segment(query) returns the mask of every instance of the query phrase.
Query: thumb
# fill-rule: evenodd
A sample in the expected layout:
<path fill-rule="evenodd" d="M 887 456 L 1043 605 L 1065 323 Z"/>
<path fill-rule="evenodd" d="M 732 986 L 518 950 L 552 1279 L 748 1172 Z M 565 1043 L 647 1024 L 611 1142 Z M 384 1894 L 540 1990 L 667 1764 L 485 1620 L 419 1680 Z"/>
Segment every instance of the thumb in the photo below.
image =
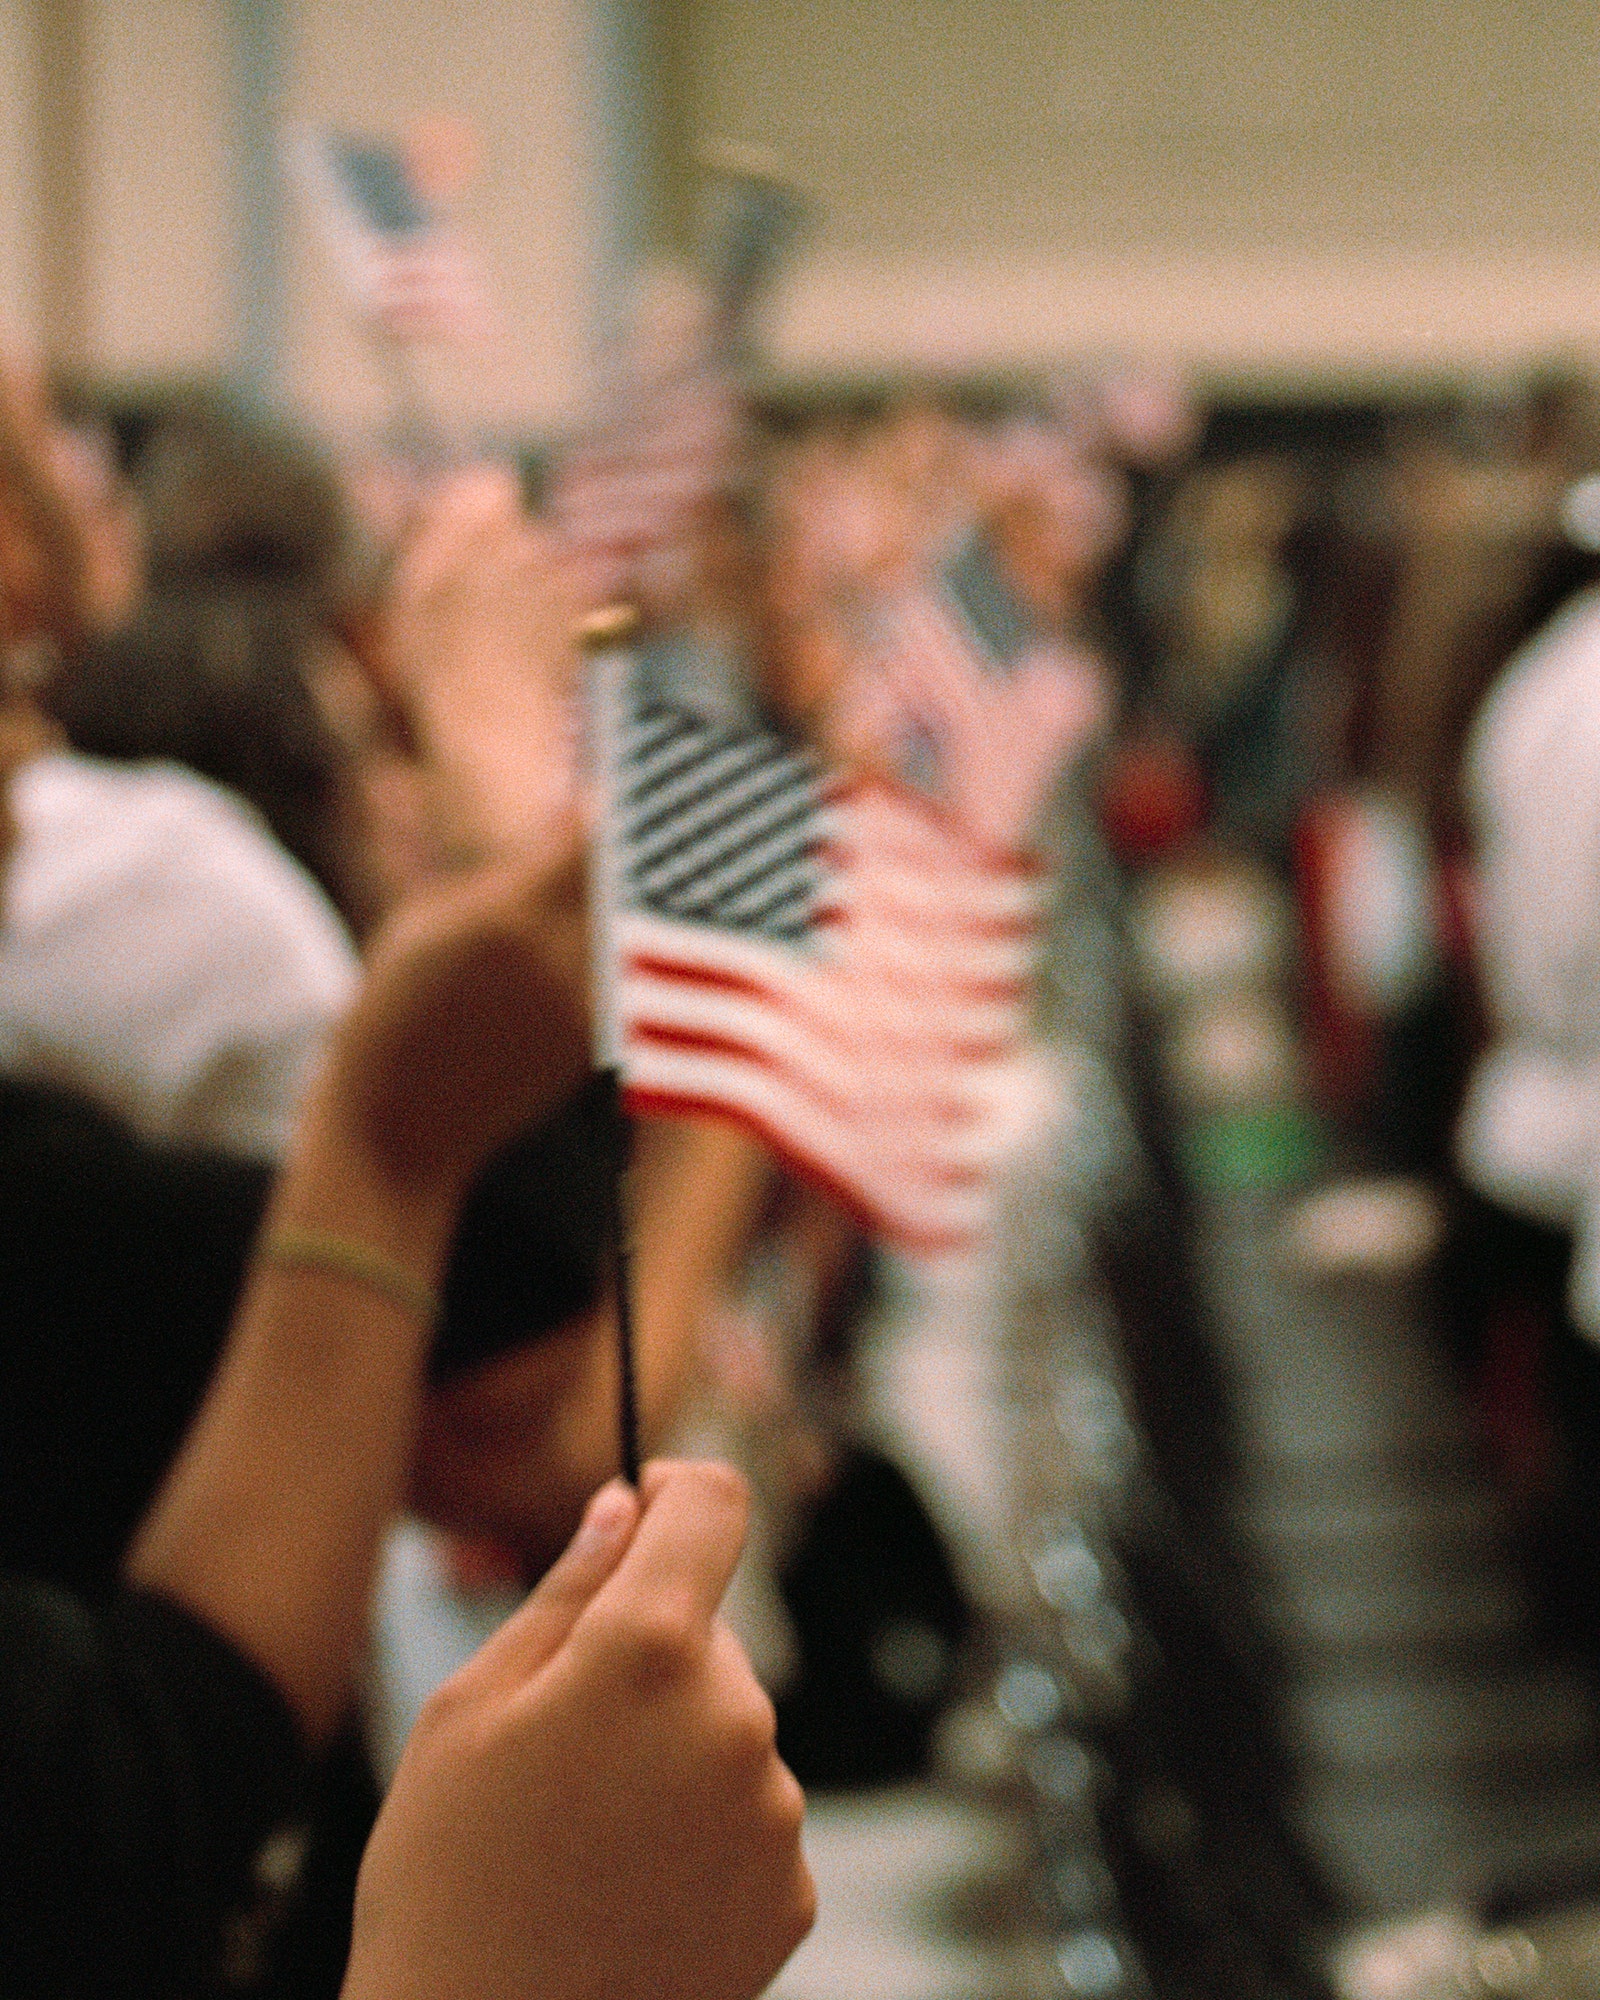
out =
<path fill-rule="evenodd" d="M 561 1648 L 583 1610 L 613 1573 L 628 1548 L 640 1516 L 640 1502 L 633 1488 L 620 1479 L 611 1480 L 592 1497 L 572 1541 L 518 1610 L 481 1648 L 466 1671 L 511 1687 L 530 1679 Z"/>

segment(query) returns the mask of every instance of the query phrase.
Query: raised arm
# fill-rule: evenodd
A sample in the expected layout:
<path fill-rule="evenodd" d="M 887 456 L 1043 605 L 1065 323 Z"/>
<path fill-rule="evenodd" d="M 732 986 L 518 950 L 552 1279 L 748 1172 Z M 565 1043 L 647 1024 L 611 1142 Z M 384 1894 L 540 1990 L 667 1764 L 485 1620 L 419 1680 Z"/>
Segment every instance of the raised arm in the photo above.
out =
<path fill-rule="evenodd" d="M 326 1738 L 348 1710 L 379 1535 L 404 1492 L 436 1292 L 457 1211 L 470 1178 L 495 1148 L 573 1089 L 588 1059 L 577 875 L 569 853 L 560 864 L 525 864 L 457 885 L 410 911 L 375 945 L 363 990 L 332 1045 L 268 1219 L 229 1347 L 197 1423 L 128 1558 L 129 1580 L 172 1598 L 236 1645 L 276 1683 L 313 1739 Z"/>
<path fill-rule="evenodd" d="M 114 628 L 130 611 L 143 581 L 140 539 L 132 502 L 106 457 L 87 440 L 70 433 L 57 418 L 42 371 L 13 354 L 0 354 L 0 644 L 44 636 L 65 648 L 88 634 Z"/>

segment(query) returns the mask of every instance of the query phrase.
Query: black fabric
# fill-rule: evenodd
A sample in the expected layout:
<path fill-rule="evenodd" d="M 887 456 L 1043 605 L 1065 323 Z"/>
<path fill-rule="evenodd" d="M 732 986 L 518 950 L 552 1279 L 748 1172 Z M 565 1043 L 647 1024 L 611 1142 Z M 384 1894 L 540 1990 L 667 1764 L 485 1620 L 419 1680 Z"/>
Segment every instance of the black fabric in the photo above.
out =
<path fill-rule="evenodd" d="M 0 1430 L 0 1564 L 74 1588 L 92 1589 L 106 1584 L 199 1402 L 224 1337 L 271 1177 L 266 1167 L 142 1146 L 94 1108 L 61 1094 L 0 1082 Z"/>
<path fill-rule="evenodd" d="M 68 1095 L 0 1082 L 0 1569 L 83 1593 L 110 1592 L 126 1547 L 202 1397 L 224 1339 L 273 1176 L 267 1167 L 142 1144 L 98 1110 Z M 132 1839 L 131 1803 L 141 1786 L 183 1830 L 140 1878 L 126 1856 L 99 1885 L 77 1876 L 83 1895 L 149 1898 L 165 1926 L 188 1924 L 212 1888 L 167 1878 L 188 1843 L 228 1873 L 226 1793 L 243 1827 L 260 1819 L 240 1794 L 227 1794 L 231 1769 L 246 1792 L 259 1778 L 249 1730 L 232 1729 L 225 1689 L 208 1696 L 198 1660 L 205 1639 L 179 1642 L 192 1667 L 195 1724 L 185 1743 L 161 1740 L 168 1716 L 157 1683 L 183 1662 L 149 1666 L 160 1611 L 117 1609 L 113 1641 L 131 1619 L 140 1627 L 131 1657 L 112 1671 L 94 1616 L 47 1592 L 22 1597 L 7 1598 L 11 1619 L 38 1622 L 32 1649 L 5 1663 L 3 1726 L 19 1730 L 6 1756 L 23 1756 L 28 1731 L 43 1732 L 13 1775 L 25 1795 L 46 1786 L 53 1756 L 65 1784 L 86 1781 L 88 1825 L 123 1843 Z M 592 1091 L 517 1144 L 488 1170 L 466 1209 L 449 1275 L 434 1372 L 455 1372 L 560 1325 L 596 1296 L 603 1215 Z M 299 1881 L 279 1901 L 262 1897 L 233 1924 L 234 1989 L 301 2000 L 333 2000 L 341 1984 L 355 1874 L 378 1797 L 363 1751 L 353 1736 L 320 1765 L 306 1797 L 307 1845 Z M 39 1992 L 165 1993 L 147 1958 L 133 1957 L 126 1985 L 95 1985 L 91 1965 L 54 1967 Z M 11 1791 L 0 1794 L 0 1897 L 25 1876 L 6 1866 L 5 1837 L 27 1842 L 30 1812 L 13 1811 Z M 51 1851 L 71 1878 L 67 1790 L 56 1818 L 39 1818 L 37 1868 Z M 192 1747 L 213 1765 L 203 1797 L 183 1761 Z M 50 1695 L 49 1645 L 68 1663 L 60 1696 Z M 32 1994 L 34 1986 L 8 1980 L 0 1960 L 0 1996 Z M 278 1736 L 273 1754 L 284 1772 L 299 1767 Z M 81 1733 L 77 1767 L 68 1758 L 72 1731 Z"/>
<path fill-rule="evenodd" d="M 268 1838 L 293 1828 L 303 1807 L 306 1766 L 290 1715 L 268 1682 L 227 1644 L 176 1607 L 147 1595 L 122 1592 L 98 1607 L 32 1580 L 0 1579 L 0 1992 L 33 2000 L 114 2000 L 124 1994 L 148 2000 L 226 1992 L 246 1963 L 266 1885 L 256 1866 Z"/>
<path fill-rule="evenodd" d="M 264 1898 L 255 1910 L 260 1986 L 250 1988 L 250 2000 L 335 2000 L 343 1984 L 349 1949 L 356 1882 L 363 1853 L 381 1802 L 380 1789 L 359 1730 L 353 1725 L 322 1759 L 312 1777 L 305 1814 L 306 1844 L 299 1878 L 278 1904 Z M 257 1968 L 248 1964 L 239 1969 L 249 1974 Z"/>
<path fill-rule="evenodd" d="M 1511 1474 L 1509 1494 L 1526 1564 L 1551 1642 L 1580 1654 L 1594 1683 L 1600 1687 L 1600 1385 L 1600 1349 L 1569 1317 L 1567 1298 L 1574 1244 L 1570 1233 L 1542 1225 L 1460 1187 L 1440 1273 L 1446 1322 L 1454 1351 L 1478 1403 L 1497 1470 Z M 1508 1441 L 1517 1464 L 1505 1464 Z"/>
<path fill-rule="evenodd" d="M 595 1075 L 569 1103 L 500 1154 L 484 1172 L 462 1212 L 444 1288 L 444 1312 L 433 1355 L 433 1377 L 442 1378 L 553 1330 L 596 1303 L 606 1265 L 607 1177 L 614 1170 L 609 1101 L 605 1079 Z"/>
<path fill-rule="evenodd" d="M 106 1584 L 200 1400 L 223 1342 L 272 1179 L 270 1168 L 221 1156 L 143 1145 L 97 1109 L 69 1095 L 0 1081 L 0 1296 L 6 1308 L 0 1340 L 0 1563 L 81 1590 Z M 435 1375 L 454 1373 L 552 1330 L 593 1302 L 601 1280 L 604 1212 L 599 1099 L 592 1088 L 510 1148 L 486 1171 L 464 1211 L 445 1289 L 446 1307 L 433 1358 Z"/>
<path fill-rule="evenodd" d="M 777 1581 L 795 1630 L 800 1658 L 798 1677 L 777 1701 L 779 1750 L 802 1784 L 849 1789 L 905 1779 L 925 1769 L 935 1722 L 948 1697 L 970 1614 L 934 1521 L 903 1474 L 885 1457 L 860 1445 L 848 1449 Z"/>

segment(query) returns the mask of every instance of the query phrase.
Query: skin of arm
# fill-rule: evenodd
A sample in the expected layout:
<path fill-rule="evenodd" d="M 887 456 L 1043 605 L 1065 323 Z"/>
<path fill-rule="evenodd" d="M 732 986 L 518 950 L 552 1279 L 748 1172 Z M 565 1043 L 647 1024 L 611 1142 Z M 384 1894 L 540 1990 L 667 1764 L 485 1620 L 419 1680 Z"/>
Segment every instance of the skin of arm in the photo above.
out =
<path fill-rule="evenodd" d="M 53 410 L 43 371 L 14 354 L 0 356 L 0 642 L 43 634 L 66 646 L 89 632 L 109 630 L 129 614 L 142 582 L 142 552 L 131 500 L 109 468 L 74 446 Z"/>
<path fill-rule="evenodd" d="M 571 765 L 552 736 L 578 661 L 564 616 L 564 587 L 546 546 L 521 514 L 513 487 L 498 474 L 465 475 L 441 490 L 403 553 L 392 584 L 389 622 L 398 696 L 452 810 L 452 838 L 458 848 L 502 853 L 522 842 L 546 847 L 572 808 Z M 616 1467 L 616 1346 L 609 1308 L 552 1339 L 489 1363 L 426 1399 L 410 1498 L 440 1524 L 508 1543 L 533 1575 L 562 1547 L 590 1491 Z M 766 1156 L 754 1142 L 728 1130 L 679 1121 L 644 1126 L 633 1176 L 640 1397 L 647 1437 L 658 1437 L 680 1402 L 709 1298 L 742 1253 L 766 1188 Z M 436 1280 L 465 1180 L 446 1178 L 397 1202 L 395 1178 L 348 1144 L 349 1120 L 318 1090 L 275 1212 L 279 1222 L 371 1236 L 379 1249 L 392 1239 Z M 415 1412 L 416 1332 L 381 1298 L 361 1304 L 383 1362 L 352 1357 L 349 1378 L 376 1386 L 387 1368 L 389 1408 L 407 1413 L 392 1434 L 410 1440 Z M 287 1292 L 313 1321 L 342 1281 L 266 1268 L 255 1274 L 240 1334 L 264 1317 L 281 1326 Z M 348 1450 L 331 1454 L 348 1465 L 338 1505 L 382 1518 L 406 1490 L 406 1448 L 356 1467 Z M 436 1063 L 437 1047 L 418 1035 L 392 1081 L 389 1120 L 407 1102 L 410 1072 Z M 339 1400 L 321 1390 L 302 1418 L 336 1442 L 342 1427 L 324 1416 Z M 435 1140 L 394 1135 L 389 1156 L 412 1161 Z M 568 958 L 581 958 L 576 879 L 570 882 Z M 324 1655 L 325 1612 L 308 1626 L 307 1659 Z M 371 1550 L 362 1544 L 350 1575 L 366 1573 Z M 486 1139 L 511 1136 L 505 1122 L 484 1128 Z M 334 1594 L 347 1606 L 352 1596 L 346 1576 Z M 331 1197 L 339 1213 L 316 1219 Z"/>
<path fill-rule="evenodd" d="M 421 1314 L 367 1284 L 332 1272 L 259 1259 L 251 1272 L 229 1345 L 200 1415 L 127 1559 L 128 1580 L 172 1598 L 233 1642 L 275 1681 L 314 1742 L 326 1740 L 348 1712 L 379 1537 L 400 1501 L 409 1465 L 430 1327 Z M 406 911 L 375 945 L 360 996 L 333 1041 L 265 1227 L 324 1231 L 375 1250 L 424 1286 L 437 1287 L 462 1194 L 486 1156 L 573 1089 L 588 1062 L 580 898 L 569 846 L 563 860 L 496 869 L 452 886 Z"/>

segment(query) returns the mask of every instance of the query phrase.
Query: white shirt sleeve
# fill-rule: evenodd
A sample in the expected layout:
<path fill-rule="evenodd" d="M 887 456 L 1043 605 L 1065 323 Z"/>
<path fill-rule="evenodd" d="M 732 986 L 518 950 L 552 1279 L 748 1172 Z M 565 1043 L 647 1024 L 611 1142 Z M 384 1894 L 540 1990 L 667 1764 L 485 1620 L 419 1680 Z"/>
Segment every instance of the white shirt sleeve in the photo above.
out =
<path fill-rule="evenodd" d="M 187 771 L 172 765 L 117 766 L 63 752 L 36 760 L 16 776 L 12 797 L 20 835 L 7 873 L 0 939 L 0 1067 L 15 1076 L 80 1089 L 149 1138 L 209 1145 L 246 1156 L 277 1158 L 285 1149 L 298 1105 L 329 1028 L 347 1003 L 358 972 L 354 947 L 326 896 L 240 800 Z"/>
<path fill-rule="evenodd" d="M 1600 594 L 1590 591 L 1575 599 L 1506 668 L 1480 713 L 1467 749 L 1466 785 L 1477 831 L 1481 968 L 1494 1019 L 1494 1038 L 1470 1077 L 1455 1141 L 1458 1164 L 1469 1183 L 1520 1214 L 1575 1233 L 1571 1310 L 1576 1322 L 1600 1338 Z"/>

